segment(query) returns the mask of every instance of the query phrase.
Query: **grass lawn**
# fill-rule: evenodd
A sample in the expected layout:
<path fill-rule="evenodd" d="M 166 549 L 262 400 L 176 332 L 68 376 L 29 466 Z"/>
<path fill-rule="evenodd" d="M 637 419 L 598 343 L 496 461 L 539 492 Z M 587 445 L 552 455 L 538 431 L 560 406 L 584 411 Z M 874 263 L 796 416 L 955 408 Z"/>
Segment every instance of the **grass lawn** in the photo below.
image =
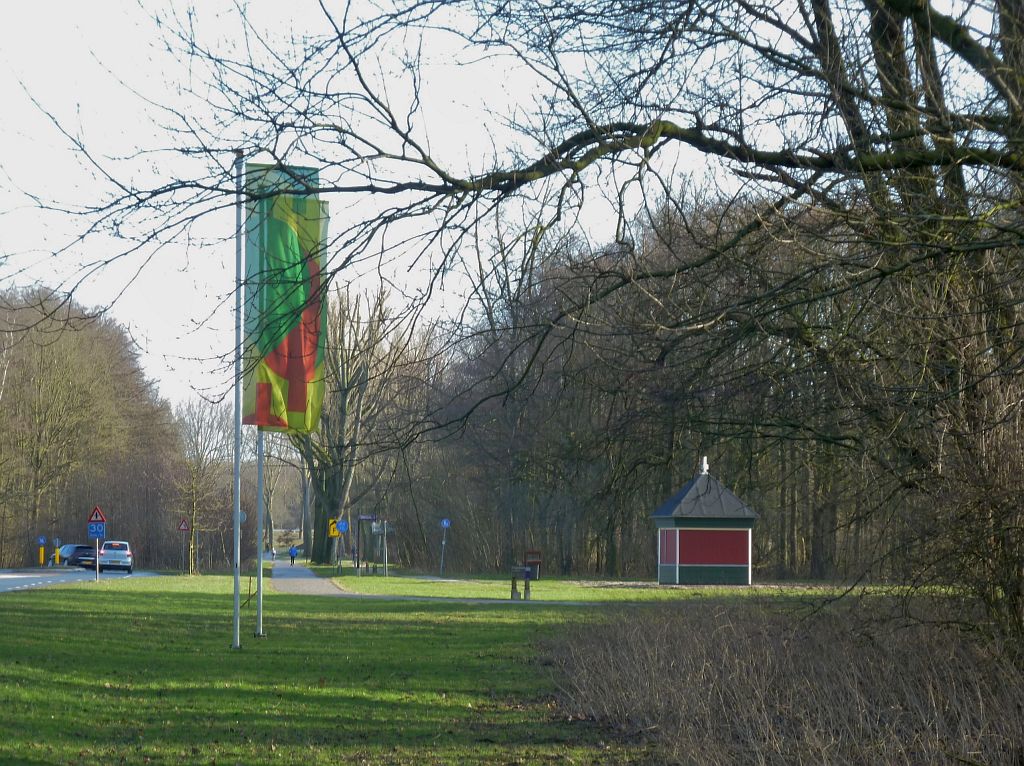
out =
<path fill-rule="evenodd" d="M 831 586 L 781 585 L 756 585 L 752 587 L 720 586 L 659 586 L 652 582 L 617 582 L 556 578 L 543 578 L 531 583 L 531 600 L 563 602 L 628 602 L 673 601 L 691 599 L 722 599 L 780 597 L 791 599 L 823 597 L 840 593 L 840 589 Z M 381 575 L 354 576 L 351 567 L 345 567 L 343 576 L 336 578 L 336 566 L 311 566 L 320 576 L 331 577 L 337 585 L 351 592 L 372 595 L 510 600 L 510 577 L 442 579 L 405 574 L 385 578 Z M 520 580 L 517 587 L 522 594 L 523 584 Z"/>
<path fill-rule="evenodd" d="M 532 608 L 526 611 L 497 605 L 380 601 L 265 594 L 263 639 L 253 639 L 254 610 L 243 610 L 242 650 L 231 650 L 231 578 L 209 577 L 132 578 L 0 594 L 0 764 L 431 764 L 636 763 L 649 757 L 642 747 L 614 740 L 590 723 L 565 720 L 552 705 L 553 678 L 535 655 L 534 640 L 573 620 L 586 620 L 596 614 L 589 609 Z M 389 585 L 399 579 L 365 578 L 366 583 Z M 496 598 L 508 586 L 495 580 Z M 447 585 L 445 595 L 460 595 Z"/>

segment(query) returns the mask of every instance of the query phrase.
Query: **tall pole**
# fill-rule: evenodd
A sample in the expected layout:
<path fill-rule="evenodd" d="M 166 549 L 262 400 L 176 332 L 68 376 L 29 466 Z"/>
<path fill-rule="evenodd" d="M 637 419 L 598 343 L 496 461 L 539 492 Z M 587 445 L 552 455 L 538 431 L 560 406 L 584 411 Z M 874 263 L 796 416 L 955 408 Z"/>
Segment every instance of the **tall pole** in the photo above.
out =
<path fill-rule="evenodd" d="M 233 568 L 234 586 L 233 609 L 233 632 L 232 649 L 240 649 L 240 566 L 241 544 L 240 498 L 241 486 L 240 472 L 241 454 L 241 357 L 242 335 L 242 229 L 243 223 L 242 204 L 243 154 L 241 150 L 235 151 L 236 213 L 235 253 L 236 257 L 235 304 L 234 419 L 233 532 Z"/>
<path fill-rule="evenodd" d="M 260 427 L 257 431 L 257 538 L 258 542 L 257 565 L 256 629 L 254 637 L 261 637 L 265 635 L 263 629 L 263 557 L 264 505 L 264 494 L 263 490 L 264 478 L 264 433 Z"/>

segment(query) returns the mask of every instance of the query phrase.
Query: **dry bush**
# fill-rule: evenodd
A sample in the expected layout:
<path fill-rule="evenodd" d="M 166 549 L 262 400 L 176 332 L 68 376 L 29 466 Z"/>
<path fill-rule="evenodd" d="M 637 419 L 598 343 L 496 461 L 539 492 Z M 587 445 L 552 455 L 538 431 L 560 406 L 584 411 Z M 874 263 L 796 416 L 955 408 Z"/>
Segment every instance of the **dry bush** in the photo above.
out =
<path fill-rule="evenodd" d="M 1018 669 L 996 653 L 964 634 L 914 624 L 867 633 L 849 610 L 801 620 L 768 608 L 690 604 L 617 613 L 606 624 L 584 626 L 549 646 L 566 712 L 653 739 L 665 762 L 689 764 L 1024 764 L 1024 681 Z"/>

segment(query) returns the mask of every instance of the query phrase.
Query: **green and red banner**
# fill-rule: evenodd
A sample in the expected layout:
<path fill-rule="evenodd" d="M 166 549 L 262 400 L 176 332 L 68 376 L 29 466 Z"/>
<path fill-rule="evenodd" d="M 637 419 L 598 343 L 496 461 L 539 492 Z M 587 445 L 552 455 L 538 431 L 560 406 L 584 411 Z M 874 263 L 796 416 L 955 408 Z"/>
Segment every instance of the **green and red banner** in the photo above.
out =
<path fill-rule="evenodd" d="M 318 171 L 309 168 L 251 164 L 246 166 L 246 253 L 243 423 L 271 430 L 309 433 L 318 427 L 324 392 L 324 364 L 327 304 L 321 274 L 321 253 L 326 241 L 328 217 L 327 204 L 310 192 L 318 187 Z"/>

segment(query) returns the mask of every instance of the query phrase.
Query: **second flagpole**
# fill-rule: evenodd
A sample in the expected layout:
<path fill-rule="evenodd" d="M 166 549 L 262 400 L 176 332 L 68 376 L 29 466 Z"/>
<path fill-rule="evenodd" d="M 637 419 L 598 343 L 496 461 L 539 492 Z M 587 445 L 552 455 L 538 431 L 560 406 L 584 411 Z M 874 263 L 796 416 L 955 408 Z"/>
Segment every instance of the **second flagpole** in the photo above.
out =
<path fill-rule="evenodd" d="M 243 151 L 235 150 L 236 219 L 235 247 L 236 263 L 235 298 L 234 418 L 233 512 L 233 571 L 234 585 L 233 608 L 233 633 L 232 648 L 240 650 L 240 589 L 241 525 L 240 516 L 241 510 L 240 499 L 241 487 L 240 474 L 241 452 L 241 359 L 242 337 L 242 235 L 243 217 L 242 213 Z"/>

